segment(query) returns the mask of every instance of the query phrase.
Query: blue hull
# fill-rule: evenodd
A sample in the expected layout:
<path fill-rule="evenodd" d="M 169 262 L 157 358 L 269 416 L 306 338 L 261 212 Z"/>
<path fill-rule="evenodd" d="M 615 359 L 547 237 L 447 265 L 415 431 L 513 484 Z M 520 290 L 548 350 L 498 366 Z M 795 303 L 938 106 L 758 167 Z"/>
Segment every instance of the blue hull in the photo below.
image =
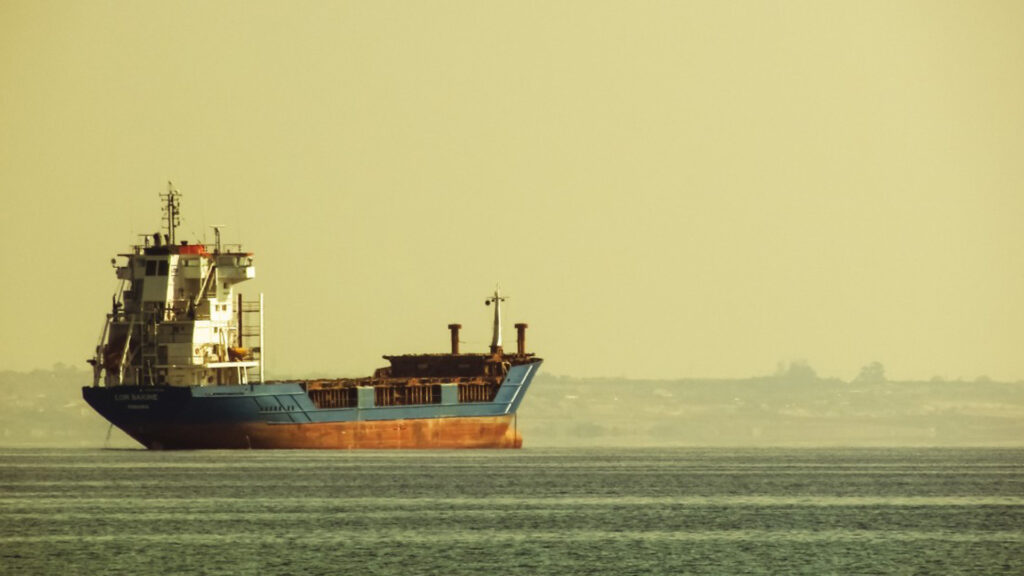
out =
<path fill-rule="evenodd" d="M 458 403 L 457 389 L 444 390 L 439 404 L 374 406 L 372 388 L 360 396 L 359 406 L 350 408 L 318 408 L 309 397 L 302 382 L 290 382 L 235 386 L 185 387 L 83 387 L 83 398 L 101 415 L 144 445 L 153 448 L 381 448 L 518 447 L 521 441 L 514 429 L 516 413 L 541 363 L 537 361 L 510 367 L 493 401 Z"/>

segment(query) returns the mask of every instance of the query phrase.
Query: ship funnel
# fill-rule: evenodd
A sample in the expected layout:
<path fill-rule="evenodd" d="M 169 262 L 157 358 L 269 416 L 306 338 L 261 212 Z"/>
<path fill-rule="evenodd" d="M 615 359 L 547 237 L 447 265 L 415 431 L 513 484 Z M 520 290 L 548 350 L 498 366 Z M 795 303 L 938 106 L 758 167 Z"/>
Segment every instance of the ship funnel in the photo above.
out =
<path fill-rule="evenodd" d="M 451 333 L 451 355 L 459 355 L 459 331 L 462 327 L 461 324 L 454 323 L 447 325 Z"/>
<path fill-rule="evenodd" d="M 520 356 L 525 354 L 525 334 L 528 324 L 524 323 L 516 323 L 515 327 L 517 331 L 517 352 Z"/>

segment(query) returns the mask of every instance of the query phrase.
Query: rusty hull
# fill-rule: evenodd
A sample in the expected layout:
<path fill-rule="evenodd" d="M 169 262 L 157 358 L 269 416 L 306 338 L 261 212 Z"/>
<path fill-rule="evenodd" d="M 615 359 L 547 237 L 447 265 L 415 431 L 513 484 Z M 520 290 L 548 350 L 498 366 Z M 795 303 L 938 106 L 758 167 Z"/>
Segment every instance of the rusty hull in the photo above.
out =
<path fill-rule="evenodd" d="M 510 414 L 493 417 L 475 417 L 416 419 L 380 421 L 334 422 L 294 424 L 288 423 L 236 423 L 196 425 L 148 425 L 124 429 L 128 434 L 150 449 L 414 449 L 486 449 L 521 448 L 523 439 L 516 428 L 516 415 Z"/>

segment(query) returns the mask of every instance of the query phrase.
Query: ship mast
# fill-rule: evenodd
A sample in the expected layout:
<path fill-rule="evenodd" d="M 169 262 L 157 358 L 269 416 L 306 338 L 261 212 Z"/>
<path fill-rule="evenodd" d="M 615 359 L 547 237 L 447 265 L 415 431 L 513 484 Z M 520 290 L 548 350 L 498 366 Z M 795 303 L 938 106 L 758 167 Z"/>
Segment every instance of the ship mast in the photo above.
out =
<path fill-rule="evenodd" d="M 169 245 L 176 245 L 175 233 L 176 227 L 180 225 L 180 215 L 179 210 L 180 194 L 173 186 L 172 182 L 168 181 L 168 192 L 160 195 L 167 202 L 163 208 L 165 224 L 168 232 L 167 237 Z"/>
<path fill-rule="evenodd" d="M 501 302 L 505 301 L 508 298 L 500 296 L 500 288 L 496 288 L 493 296 L 485 300 L 485 305 L 489 305 L 494 304 L 494 318 L 492 340 L 490 350 L 493 355 L 502 351 L 502 331 L 500 311 Z"/>

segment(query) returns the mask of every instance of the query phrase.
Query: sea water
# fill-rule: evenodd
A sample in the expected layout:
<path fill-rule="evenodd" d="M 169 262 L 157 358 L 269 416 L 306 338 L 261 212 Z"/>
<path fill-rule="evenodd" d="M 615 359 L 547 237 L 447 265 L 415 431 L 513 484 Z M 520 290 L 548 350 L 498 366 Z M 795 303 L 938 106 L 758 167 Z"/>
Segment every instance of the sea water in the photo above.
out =
<path fill-rule="evenodd" d="M 1024 574 L 1024 449 L 840 449 L 836 450 L 618 449 L 417 452 L 52 450 L 0 449 L 0 574 L 953 574 Z"/>

